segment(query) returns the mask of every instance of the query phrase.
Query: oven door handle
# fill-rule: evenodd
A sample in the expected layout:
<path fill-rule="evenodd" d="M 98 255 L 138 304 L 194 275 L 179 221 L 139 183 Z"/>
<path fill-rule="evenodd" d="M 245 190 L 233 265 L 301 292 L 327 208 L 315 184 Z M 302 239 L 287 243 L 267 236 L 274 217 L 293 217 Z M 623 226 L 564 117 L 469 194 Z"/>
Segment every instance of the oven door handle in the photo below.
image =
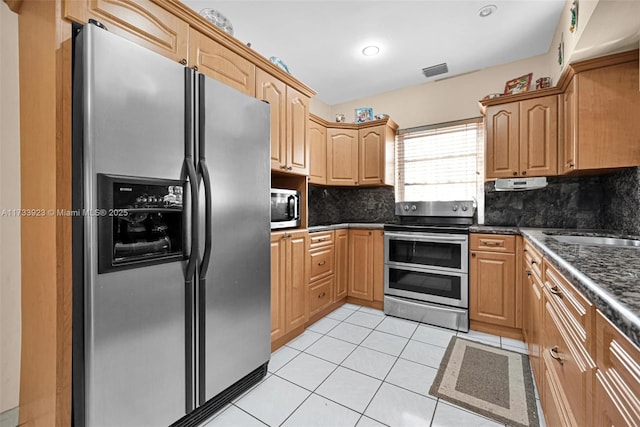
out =
<path fill-rule="evenodd" d="M 466 242 L 468 237 L 467 235 L 431 235 L 427 236 L 423 235 L 419 235 L 416 233 L 391 233 L 387 232 L 385 235 L 391 240 L 423 241 L 424 242 Z"/>

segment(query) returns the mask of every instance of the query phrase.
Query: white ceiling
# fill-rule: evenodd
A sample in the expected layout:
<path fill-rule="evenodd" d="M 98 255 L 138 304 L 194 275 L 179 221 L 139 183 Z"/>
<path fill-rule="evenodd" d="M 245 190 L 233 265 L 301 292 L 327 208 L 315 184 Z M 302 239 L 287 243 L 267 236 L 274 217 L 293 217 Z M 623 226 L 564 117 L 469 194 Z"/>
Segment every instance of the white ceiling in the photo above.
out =
<path fill-rule="evenodd" d="M 432 80 L 450 77 L 496 65 L 547 53 L 564 5 L 565 0 L 363 0 L 260 0 L 182 0 L 197 12 L 205 8 L 214 8 L 227 17 L 234 25 L 234 36 L 266 57 L 276 56 L 284 62 L 294 76 L 318 92 L 317 98 L 330 105 L 337 104 Z M 444 62 L 448 64 L 449 72 L 426 80 L 421 69 Z M 364 57 L 360 51 L 369 44 L 377 44 L 382 51 L 375 57 Z M 497 5 L 497 12 L 485 19 L 478 16 L 479 8 L 489 4 Z"/>

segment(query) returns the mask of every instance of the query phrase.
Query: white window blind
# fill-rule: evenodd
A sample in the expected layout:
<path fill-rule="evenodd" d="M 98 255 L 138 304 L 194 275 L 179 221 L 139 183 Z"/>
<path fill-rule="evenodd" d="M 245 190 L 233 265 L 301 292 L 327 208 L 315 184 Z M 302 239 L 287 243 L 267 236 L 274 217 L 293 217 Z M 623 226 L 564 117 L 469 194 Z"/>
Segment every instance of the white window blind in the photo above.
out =
<path fill-rule="evenodd" d="M 479 221 L 483 213 L 484 153 L 484 138 L 482 118 L 461 121 L 401 130 L 398 134 L 396 144 L 396 180 L 395 185 L 396 201 L 418 201 L 477 200 Z"/>

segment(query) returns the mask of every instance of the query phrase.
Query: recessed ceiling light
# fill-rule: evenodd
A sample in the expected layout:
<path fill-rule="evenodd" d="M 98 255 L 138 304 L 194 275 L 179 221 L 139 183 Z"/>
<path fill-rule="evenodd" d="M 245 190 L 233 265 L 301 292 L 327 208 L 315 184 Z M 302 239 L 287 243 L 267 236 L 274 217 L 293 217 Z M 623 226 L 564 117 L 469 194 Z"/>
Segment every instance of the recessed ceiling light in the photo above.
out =
<path fill-rule="evenodd" d="M 362 50 L 363 55 L 368 56 L 374 56 L 378 54 L 380 50 L 380 48 L 376 46 L 371 45 L 366 47 Z"/>
<path fill-rule="evenodd" d="M 486 5 L 479 10 L 478 14 L 481 18 L 485 18 L 489 16 L 494 13 L 497 9 L 497 5 Z"/>

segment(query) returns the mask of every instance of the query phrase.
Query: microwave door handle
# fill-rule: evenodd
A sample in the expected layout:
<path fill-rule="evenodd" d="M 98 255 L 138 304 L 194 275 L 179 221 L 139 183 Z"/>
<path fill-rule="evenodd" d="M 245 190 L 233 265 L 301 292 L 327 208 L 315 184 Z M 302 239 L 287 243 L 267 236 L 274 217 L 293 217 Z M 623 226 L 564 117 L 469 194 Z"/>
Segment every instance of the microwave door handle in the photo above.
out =
<path fill-rule="evenodd" d="M 290 195 L 289 197 L 288 195 L 287 208 L 287 213 L 288 219 L 292 220 L 297 218 L 298 216 L 298 205 L 296 202 L 296 197 L 292 195 Z M 293 211 L 293 214 L 290 213 Z"/>

